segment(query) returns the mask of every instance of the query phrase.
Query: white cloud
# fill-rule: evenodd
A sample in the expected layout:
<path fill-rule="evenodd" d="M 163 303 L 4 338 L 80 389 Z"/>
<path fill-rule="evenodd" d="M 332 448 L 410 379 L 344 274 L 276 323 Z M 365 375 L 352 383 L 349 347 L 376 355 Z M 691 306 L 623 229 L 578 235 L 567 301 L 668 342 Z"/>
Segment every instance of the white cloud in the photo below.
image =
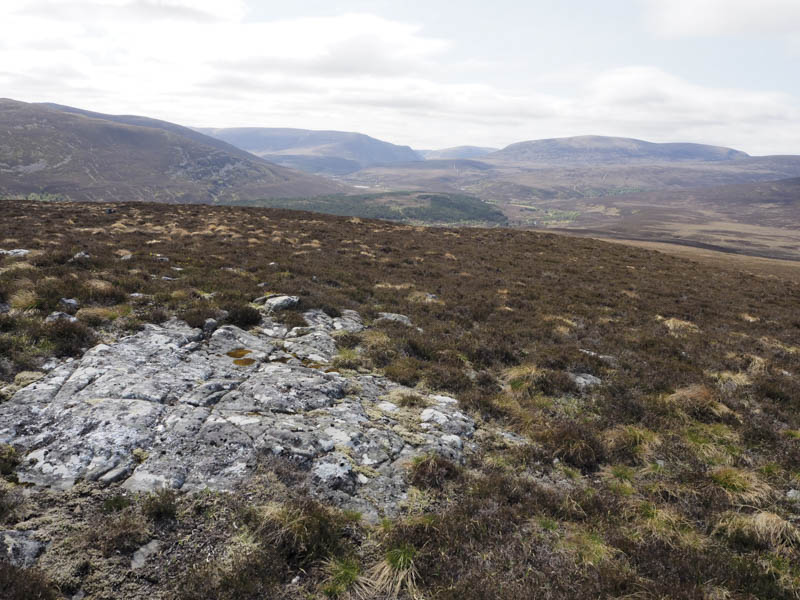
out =
<path fill-rule="evenodd" d="M 776 93 L 714 88 L 686 81 L 656 68 L 643 66 L 593 72 L 587 69 L 564 70 L 549 79 L 558 82 L 559 93 L 542 93 L 532 85 L 511 91 L 489 81 L 486 63 L 455 59 L 451 42 L 426 35 L 420 26 L 365 14 L 259 22 L 244 22 L 245 5 L 241 2 L 170 0 L 84 0 L 77 2 L 38 0 L 0 5 L 4 34 L 0 48 L 0 95 L 28 101 L 51 101 L 104 112 L 141 114 L 193 126 L 276 126 L 352 130 L 419 147 L 445 147 L 459 144 L 502 145 L 523 139 L 594 133 L 648 138 L 657 141 L 699 141 L 737 146 L 754 153 L 800 152 L 800 115 L 796 99 Z M 537 80 L 546 87 L 547 74 Z"/>
<path fill-rule="evenodd" d="M 237 21 L 246 14 L 246 6 L 243 0 L 226 0 L 222 2 L 215 0 L 17 0 L 0 9 L 0 14 L 36 17 L 66 21 L 76 21 L 84 23 L 115 19 L 124 20 L 148 21 L 157 20 L 201 22 L 212 22 L 220 20 Z"/>
<path fill-rule="evenodd" d="M 668 36 L 694 36 L 752 34 L 783 34 L 800 35 L 800 1 L 796 0 L 646 0 L 649 24 L 655 31 Z"/>

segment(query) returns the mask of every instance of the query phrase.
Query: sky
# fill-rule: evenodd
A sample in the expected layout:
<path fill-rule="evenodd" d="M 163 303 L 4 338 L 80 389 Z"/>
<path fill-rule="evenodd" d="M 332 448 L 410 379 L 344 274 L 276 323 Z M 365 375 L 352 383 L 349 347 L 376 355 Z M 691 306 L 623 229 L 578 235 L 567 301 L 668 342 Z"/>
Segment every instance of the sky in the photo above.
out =
<path fill-rule="evenodd" d="M 700 142 L 734 147 L 753 154 L 800 154 L 800 0 L 462 0 L 458 2 L 435 0 L 297 0 L 292 3 L 248 0 L 15 0 L 0 2 L 0 96 L 28 102 L 54 102 L 107 113 L 144 115 L 195 127 L 290 127 L 355 131 L 422 150 L 470 144 L 497 147 L 524 140 L 592 134 L 633 137 L 659 142 Z"/>

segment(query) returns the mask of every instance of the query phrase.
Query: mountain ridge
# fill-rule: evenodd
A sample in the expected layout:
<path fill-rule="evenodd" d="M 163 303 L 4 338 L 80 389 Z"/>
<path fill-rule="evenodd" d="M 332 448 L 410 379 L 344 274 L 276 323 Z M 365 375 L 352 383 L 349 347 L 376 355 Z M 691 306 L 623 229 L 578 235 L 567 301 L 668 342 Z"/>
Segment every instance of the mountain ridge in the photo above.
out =
<path fill-rule="evenodd" d="M 366 166 L 422 160 L 421 156 L 410 147 L 393 144 L 361 133 L 330 130 L 315 130 L 291 128 L 242 127 L 238 128 L 198 128 L 197 131 L 233 145 L 239 148 L 276 163 L 313 173 L 344 174 L 356 171 Z"/>
<path fill-rule="evenodd" d="M 106 115 L 58 105 L 36 104 L 4 99 L 0 101 L 0 131 L 5 135 L 0 149 L 0 195 L 80 200 L 122 200 L 232 204 L 242 199 L 338 193 L 348 190 L 341 184 L 314 176 L 293 171 L 178 125 L 145 117 Z"/>
<path fill-rule="evenodd" d="M 677 162 L 692 161 L 714 162 L 750 158 L 749 154 L 731 148 L 695 143 L 657 143 L 633 138 L 587 135 L 581 136 L 532 140 L 513 143 L 506 147 L 485 157 L 489 159 L 523 162 L 595 163 L 596 164 L 637 161 Z"/>

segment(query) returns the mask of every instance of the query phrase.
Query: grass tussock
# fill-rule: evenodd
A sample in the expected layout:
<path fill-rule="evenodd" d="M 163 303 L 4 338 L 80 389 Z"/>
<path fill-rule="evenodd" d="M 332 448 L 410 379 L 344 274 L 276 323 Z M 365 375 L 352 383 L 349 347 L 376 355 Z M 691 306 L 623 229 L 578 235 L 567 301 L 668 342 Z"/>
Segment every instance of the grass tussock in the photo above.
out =
<path fill-rule="evenodd" d="M 795 548 L 800 546 L 800 530 L 794 525 L 775 513 L 763 511 L 752 514 L 727 513 L 722 516 L 715 529 L 715 533 L 726 538 L 733 545 L 747 548 L 763 550 L 781 548 Z"/>

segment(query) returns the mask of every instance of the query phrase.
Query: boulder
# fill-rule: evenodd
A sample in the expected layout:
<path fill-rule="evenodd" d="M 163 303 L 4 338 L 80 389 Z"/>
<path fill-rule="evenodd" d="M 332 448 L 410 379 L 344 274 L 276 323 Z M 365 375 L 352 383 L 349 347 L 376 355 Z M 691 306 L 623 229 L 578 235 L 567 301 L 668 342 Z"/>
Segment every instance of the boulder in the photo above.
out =
<path fill-rule="evenodd" d="M 264 305 L 268 312 L 272 312 L 290 309 L 296 307 L 299 303 L 300 298 L 296 296 L 280 295 L 279 295 L 266 298 Z"/>

